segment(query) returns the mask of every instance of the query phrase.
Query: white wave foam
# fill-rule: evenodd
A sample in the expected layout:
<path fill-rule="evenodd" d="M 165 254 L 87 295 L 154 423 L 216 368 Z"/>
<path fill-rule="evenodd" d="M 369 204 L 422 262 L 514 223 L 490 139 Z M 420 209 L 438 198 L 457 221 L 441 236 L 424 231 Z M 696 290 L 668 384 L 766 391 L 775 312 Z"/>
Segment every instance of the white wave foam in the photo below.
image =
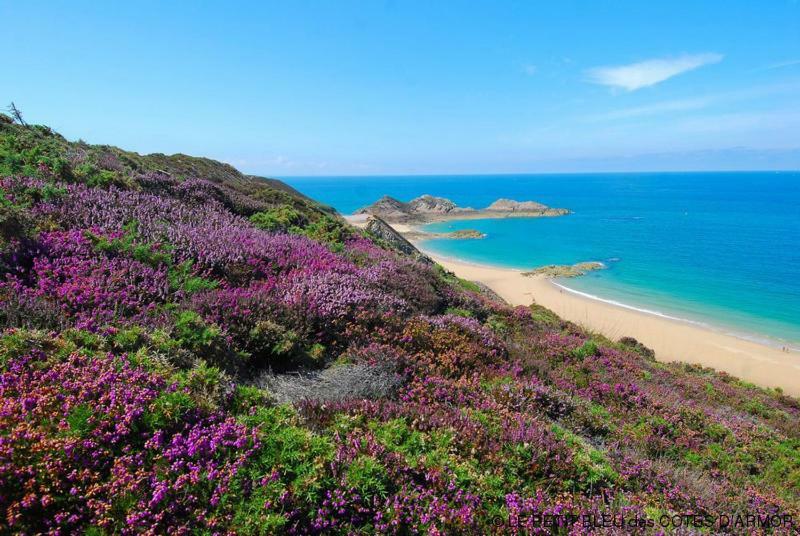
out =
<path fill-rule="evenodd" d="M 718 326 L 695 320 L 675 316 L 664 313 L 660 311 L 638 307 L 614 300 L 604 298 L 588 293 L 576 290 L 565 286 L 554 280 L 550 280 L 552 284 L 566 291 L 583 297 L 630 310 L 663 318 L 673 321 L 685 323 L 698 326 L 716 332 L 721 333 L 752 342 L 780 348 L 785 347 L 791 350 L 800 350 L 800 347 L 793 346 L 786 341 L 780 339 L 767 337 L 761 337 L 725 329 Z"/>

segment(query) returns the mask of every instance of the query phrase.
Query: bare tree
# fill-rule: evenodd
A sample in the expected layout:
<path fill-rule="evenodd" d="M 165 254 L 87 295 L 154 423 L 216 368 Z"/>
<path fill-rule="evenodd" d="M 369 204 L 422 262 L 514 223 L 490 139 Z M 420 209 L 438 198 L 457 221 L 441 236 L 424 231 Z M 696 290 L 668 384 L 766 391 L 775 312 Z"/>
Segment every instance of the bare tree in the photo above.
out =
<path fill-rule="evenodd" d="M 8 109 L 9 113 L 13 116 L 14 120 L 23 126 L 28 126 L 23 117 L 20 111 L 12 101 Z"/>

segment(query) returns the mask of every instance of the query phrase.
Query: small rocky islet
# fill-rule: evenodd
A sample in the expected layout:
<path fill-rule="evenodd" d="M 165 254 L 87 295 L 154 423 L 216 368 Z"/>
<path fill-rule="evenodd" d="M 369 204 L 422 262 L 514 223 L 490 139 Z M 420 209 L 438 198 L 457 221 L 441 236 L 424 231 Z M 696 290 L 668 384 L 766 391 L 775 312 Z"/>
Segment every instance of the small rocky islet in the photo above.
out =
<path fill-rule="evenodd" d="M 571 265 L 548 265 L 536 268 L 530 271 L 522 273 L 526 276 L 543 276 L 549 278 L 568 278 L 577 277 L 586 274 L 587 272 L 605 269 L 606 265 L 601 262 L 593 261 L 591 262 L 582 262 Z"/>

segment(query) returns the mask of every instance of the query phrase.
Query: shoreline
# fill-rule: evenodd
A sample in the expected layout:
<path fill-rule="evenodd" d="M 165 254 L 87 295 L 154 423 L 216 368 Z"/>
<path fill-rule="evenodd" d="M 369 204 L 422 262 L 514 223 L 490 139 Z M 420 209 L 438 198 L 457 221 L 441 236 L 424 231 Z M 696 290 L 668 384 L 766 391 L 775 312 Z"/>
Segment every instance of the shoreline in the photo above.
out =
<path fill-rule="evenodd" d="M 559 276 L 542 275 L 555 286 L 586 299 L 608 304 L 618 307 L 658 317 L 699 327 L 706 330 L 726 335 L 779 350 L 786 348 L 793 352 L 800 352 L 800 346 L 796 343 L 792 343 L 772 336 L 744 330 L 738 331 L 734 327 L 719 325 L 701 320 L 681 317 L 653 309 L 648 309 L 644 306 L 638 306 L 608 298 L 604 298 L 572 288 L 558 281 L 565 279 Z M 399 233 L 408 239 L 416 248 L 432 258 L 441 259 L 480 267 L 504 269 L 522 273 L 533 271 L 497 264 L 481 263 L 443 255 L 423 248 L 423 242 L 440 238 L 435 236 L 427 236 L 428 232 L 421 229 L 429 223 L 420 224 L 403 224 L 391 225 Z M 583 274 L 579 274 L 567 278 L 578 277 Z"/>
<path fill-rule="evenodd" d="M 546 307 L 562 318 L 614 340 L 628 335 L 655 351 L 656 361 L 691 363 L 713 368 L 754 384 L 768 388 L 780 388 L 787 394 L 800 397 L 800 352 L 794 349 L 788 351 L 719 331 L 700 323 L 605 300 L 568 288 L 544 276 L 524 276 L 522 270 L 474 263 L 445 257 L 420 247 L 418 243 L 414 243 L 422 252 L 461 278 L 483 283 L 512 305 L 529 305 L 533 303 Z"/>
<path fill-rule="evenodd" d="M 800 352 L 800 347 L 792 343 L 766 335 L 759 335 L 754 332 L 739 331 L 704 321 L 676 316 L 656 310 L 649 309 L 610 299 L 604 298 L 582 291 L 567 287 L 554 279 L 551 279 L 552 284 L 566 291 L 590 300 L 606 303 L 614 306 L 676 322 L 683 323 L 703 329 L 777 350 L 786 348 L 794 352 Z"/>
<path fill-rule="evenodd" d="M 603 335 L 613 340 L 626 336 L 632 337 L 653 350 L 658 362 L 678 362 L 702 365 L 766 388 L 779 388 L 791 396 L 800 397 L 800 352 L 794 347 L 785 352 L 779 347 L 720 331 L 710 325 L 603 299 L 569 288 L 543 276 L 523 276 L 523 270 L 502 266 L 482 264 L 443 256 L 422 247 L 423 240 L 413 237 L 419 230 L 418 225 L 407 223 L 388 224 L 413 244 L 418 250 L 461 278 L 483 283 L 510 304 L 527 306 L 534 303 L 548 308 L 561 318 Z M 349 216 L 347 220 L 355 226 L 363 226 L 365 218 Z"/>
<path fill-rule="evenodd" d="M 681 317 L 660 311 L 630 304 L 608 298 L 604 298 L 584 291 L 571 288 L 562 282 L 566 279 L 581 277 L 580 275 L 567 277 L 554 276 L 542 274 L 531 274 L 524 277 L 545 279 L 552 285 L 583 299 L 602 303 L 643 314 L 657 317 L 666 320 L 685 324 L 716 333 L 732 337 L 777 350 L 787 348 L 794 352 L 800 352 L 800 347 L 786 341 L 765 335 L 760 336 L 754 332 L 736 331 L 732 328 L 728 328 L 705 321 Z M 530 274 L 531 271 L 518 268 L 487 263 L 482 263 L 440 254 L 423 248 L 421 244 L 429 239 L 419 240 L 415 239 L 409 239 L 417 249 L 437 262 L 445 262 L 470 266 L 480 268 L 505 270 L 522 274 Z"/>

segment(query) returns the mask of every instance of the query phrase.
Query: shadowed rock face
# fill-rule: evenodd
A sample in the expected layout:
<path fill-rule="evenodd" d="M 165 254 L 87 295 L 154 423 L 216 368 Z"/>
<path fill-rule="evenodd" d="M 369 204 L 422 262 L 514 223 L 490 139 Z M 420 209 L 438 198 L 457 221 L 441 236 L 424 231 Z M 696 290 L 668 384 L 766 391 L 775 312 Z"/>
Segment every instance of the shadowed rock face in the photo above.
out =
<path fill-rule="evenodd" d="M 358 210 L 355 214 L 369 214 L 378 215 L 384 218 L 395 218 L 408 216 L 410 212 L 409 205 L 387 195 L 381 198 L 370 206 Z"/>
<path fill-rule="evenodd" d="M 390 223 L 423 223 L 429 221 L 452 219 L 463 219 L 487 217 L 491 218 L 504 217 L 535 217 L 564 215 L 569 213 L 567 209 L 552 208 L 540 203 L 532 201 L 518 201 L 507 199 L 499 199 L 486 208 L 477 210 L 470 207 L 459 207 L 452 200 L 425 194 L 406 203 L 386 195 L 369 206 L 357 210 L 354 214 L 369 214 L 377 216 Z"/>
<path fill-rule="evenodd" d="M 440 214 L 447 214 L 455 211 L 474 210 L 469 208 L 460 208 L 455 203 L 448 199 L 440 197 L 431 196 L 426 194 L 410 201 L 407 206 L 412 213 L 423 214 L 427 213 Z"/>
<path fill-rule="evenodd" d="M 433 264 L 432 260 L 418 250 L 415 246 L 399 233 L 378 217 L 372 216 L 366 222 L 365 230 L 381 240 L 384 241 L 397 250 L 418 260 L 427 264 Z"/>

